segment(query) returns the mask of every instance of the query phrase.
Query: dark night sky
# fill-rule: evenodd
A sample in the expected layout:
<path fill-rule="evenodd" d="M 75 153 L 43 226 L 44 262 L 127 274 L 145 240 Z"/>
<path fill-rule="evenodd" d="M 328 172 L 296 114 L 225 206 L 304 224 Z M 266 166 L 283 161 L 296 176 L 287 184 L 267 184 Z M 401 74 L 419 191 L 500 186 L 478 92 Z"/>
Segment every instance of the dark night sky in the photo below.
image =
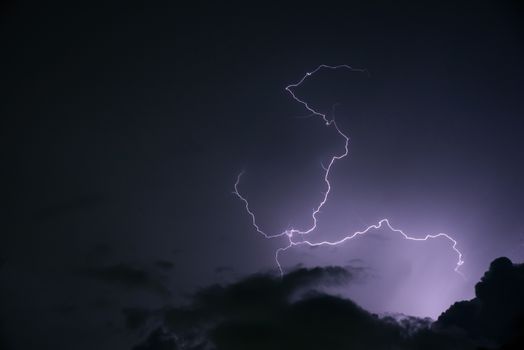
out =
<path fill-rule="evenodd" d="M 266 230 L 276 233 L 291 225 L 305 225 L 324 188 L 320 163 L 342 147 L 342 141 L 317 118 L 297 118 L 306 114 L 283 90 L 320 64 L 345 64 L 369 70 L 369 76 L 345 71 L 323 71 L 306 82 L 298 92 L 319 110 L 329 113 L 334 109 L 340 127 L 351 137 L 350 157 L 337 164 L 332 173 L 333 194 L 321 215 L 317 239 L 336 239 L 388 217 L 393 225 L 415 235 L 445 232 L 456 238 L 464 255 L 463 278 L 453 272 L 456 257 L 444 241 L 409 244 L 390 232 L 380 232 L 336 248 L 294 249 L 282 257 L 283 266 L 358 265 L 367 275 L 342 293 L 372 312 L 397 312 L 435 318 L 453 302 L 474 297 L 473 287 L 495 257 L 506 256 L 517 262 L 524 261 L 524 165 L 524 30 L 523 7 L 518 1 L 424 2 L 372 1 L 308 4 L 181 5 L 176 2 L 134 4 L 110 2 L 101 7 L 77 3 L 33 4 L 20 1 L 2 6 L 1 102 L 1 143 L 4 205 L 0 245 L 0 335 L 12 349 L 103 349 L 128 348 L 145 334 L 126 328 L 123 310 L 131 308 L 157 309 L 179 300 L 198 287 L 275 269 L 274 250 L 286 243 L 278 239 L 267 242 L 253 230 L 241 203 L 231 192 L 238 172 L 246 170 L 241 186 Z"/>

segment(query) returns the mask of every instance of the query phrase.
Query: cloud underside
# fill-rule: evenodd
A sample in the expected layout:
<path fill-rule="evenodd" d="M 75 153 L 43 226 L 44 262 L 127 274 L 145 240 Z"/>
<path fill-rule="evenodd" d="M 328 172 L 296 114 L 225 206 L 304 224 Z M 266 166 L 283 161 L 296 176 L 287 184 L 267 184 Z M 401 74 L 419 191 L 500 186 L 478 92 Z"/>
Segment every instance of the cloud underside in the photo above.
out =
<path fill-rule="evenodd" d="M 412 317 L 380 317 L 361 308 L 351 300 L 323 293 L 323 288 L 351 283 L 359 271 L 338 267 L 299 269 L 281 278 L 266 274 L 257 274 L 229 285 L 215 285 L 202 289 L 193 295 L 191 303 L 182 307 L 172 307 L 163 311 L 163 326 L 153 331 L 147 339 L 133 350 L 183 349 L 254 350 L 325 349 L 408 349 L 524 349 L 519 338 L 519 315 L 524 315 L 524 269 L 505 258 L 499 258 L 491 264 L 490 269 L 476 287 L 476 296 L 473 300 L 457 303 L 449 308 L 437 321 Z"/>

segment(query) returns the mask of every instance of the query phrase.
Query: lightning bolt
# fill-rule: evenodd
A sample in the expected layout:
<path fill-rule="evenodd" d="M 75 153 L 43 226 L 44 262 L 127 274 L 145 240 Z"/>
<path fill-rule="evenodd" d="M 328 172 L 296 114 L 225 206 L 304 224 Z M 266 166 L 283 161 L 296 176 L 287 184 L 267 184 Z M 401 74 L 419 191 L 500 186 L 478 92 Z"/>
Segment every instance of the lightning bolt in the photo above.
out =
<path fill-rule="evenodd" d="M 321 118 L 327 127 L 332 127 L 344 140 L 344 148 L 342 153 L 331 156 L 330 160 L 327 166 L 322 165 L 324 172 L 323 178 L 326 188 L 323 196 L 319 203 L 313 210 L 311 216 L 311 222 L 310 226 L 302 229 L 291 228 L 275 234 L 269 234 L 263 231 L 257 222 L 256 216 L 250 207 L 248 200 L 240 193 L 239 188 L 240 180 L 244 173 L 243 171 L 238 175 L 234 187 L 233 193 L 244 203 L 246 211 L 251 218 L 252 224 L 256 231 L 267 239 L 271 239 L 279 237 L 287 237 L 287 245 L 279 248 L 275 251 L 275 260 L 282 277 L 284 272 L 279 259 L 280 254 L 295 246 L 306 245 L 311 247 L 326 246 L 336 246 L 344 243 L 359 236 L 364 235 L 373 230 L 378 230 L 385 226 L 392 232 L 400 234 L 404 239 L 412 241 L 426 241 L 430 239 L 443 238 L 449 241 L 458 258 L 454 271 L 462 275 L 459 269 L 464 263 L 463 254 L 457 248 L 457 241 L 446 233 L 430 234 L 423 237 L 417 237 L 411 236 L 399 229 L 393 227 L 390 223 L 388 219 L 382 219 L 378 223 L 368 226 L 364 230 L 351 233 L 336 241 L 328 241 L 312 242 L 308 240 L 295 240 L 295 236 L 300 236 L 307 235 L 316 230 L 318 221 L 317 216 L 327 201 L 331 190 L 331 184 L 329 179 L 332 168 L 336 161 L 341 160 L 349 155 L 349 137 L 341 131 L 334 119 L 329 119 L 326 114 L 321 113 L 313 108 L 305 101 L 295 95 L 294 89 L 298 87 L 309 77 L 323 69 L 334 70 L 344 69 L 355 72 L 367 73 L 367 70 L 353 68 L 348 65 L 339 65 L 333 66 L 322 64 L 312 71 L 305 74 L 298 82 L 286 86 L 285 89 L 297 103 L 301 104 L 312 116 L 316 116 Z"/>

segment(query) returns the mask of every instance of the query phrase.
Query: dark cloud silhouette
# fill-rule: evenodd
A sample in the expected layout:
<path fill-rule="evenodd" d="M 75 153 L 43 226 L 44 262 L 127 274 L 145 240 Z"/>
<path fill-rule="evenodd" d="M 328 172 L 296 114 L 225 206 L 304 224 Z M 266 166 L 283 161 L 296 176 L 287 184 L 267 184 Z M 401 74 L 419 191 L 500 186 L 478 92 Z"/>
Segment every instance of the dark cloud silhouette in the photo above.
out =
<path fill-rule="evenodd" d="M 520 350 L 524 349 L 524 317 L 520 316 L 515 329 L 515 335 L 513 335 L 509 341 L 501 347 L 500 346 L 500 350 Z"/>
<path fill-rule="evenodd" d="M 121 286 L 130 289 L 146 289 L 162 295 L 170 295 L 169 291 L 161 282 L 154 278 L 146 271 L 126 264 L 121 263 L 115 265 L 100 267 L 87 268 L 80 271 L 83 276 L 106 283 Z"/>
<path fill-rule="evenodd" d="M 327 349 L 475 349 L 475 344 L 459 332 L 445 329 L 434 329 L 430 320 L 400 315 L 381 317 L 368 312 L 350 300 L 325 293 L 324 288 L 346 285 L 357 277 L 358 271 L 339 267 L 311 268 L 300 268 L 280 278 L 269 274 L 257 274 L 229 285 L 214 285 L 203 289 L 194 294 L 189 305 L 168 308 L 164 311 L 163 330 L 157 329 L 138 349 L 158 349 L 147 345 L 168 329 L 180 349 L 214 349 L 223 350 L 248 349 L 252 350 L 263 349 Z"/>
<path fill-rule="evenodd" d="M 350 268 L 332 267 L 307 269 L 300 268 L 280 278 L 267 274 L 257 274 L 228 285 L 214 285 L 198 291 L 187 305 L 167 308 L 163 313 L 163 327 L 154 331 L 144 343 L 134 349 L 210 349 L 225 350 L 248 349 L 252 350 L 283 349 L 394 349 L 413 350 L 417 349 L 504 350 L 524 350 L 524 265 L 513 264 L 508 258 L 498 258 L 492 262 L 489 269 L 475 287 L 475 299 L 457 302 L 441 315 L 437 321 L 402 315 L 379 316 L 368 312 L 357 305 L 353 301 L 325 293 L 324 287 L 345 285 L 355 280 L 362 271 Z"/>
<path fill-rule="evenodd" d="M 439 317 L 436 325 L 443 328 L 455 328 L 464 332 L 470 337 L 480 342 L 494 345 L 512 341 L 514 335 L 523 331 L 524 299 L 524 264 L 514 264 L 507 258 L 503 257 L 495 260 L 491 263 L 489 269 L 475 287 L 475 298 L 471 300 L 458 302 L 453 305 Z"/>

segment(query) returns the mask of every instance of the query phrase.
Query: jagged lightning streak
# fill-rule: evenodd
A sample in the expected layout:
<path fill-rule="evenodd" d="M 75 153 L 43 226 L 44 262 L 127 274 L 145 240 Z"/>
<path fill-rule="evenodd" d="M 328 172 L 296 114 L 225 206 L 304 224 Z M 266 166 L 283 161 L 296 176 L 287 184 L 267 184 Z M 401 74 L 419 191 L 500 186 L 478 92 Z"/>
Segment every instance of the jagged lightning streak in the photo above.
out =
<path fill-rule="evenodd" d="M 294 241 L 294 235 L 306 235 L 314 231 L 317 226 L 317 216 L 321 209 L 326 203 L 331 190 L 331 184 L 329 178 L 332 167 L 336 161 L 343 159 L 349 154 L 349 137 L 341 131 L 334 119 L 328 119 L 327 115 L 319 112 L 311 107 L 307 102 L 297 97 L 293 90 L 298 87 L 310 76 L 322 69 L 328 69 L 332 70 L 345 69 L 355 72 L 367 73 L 366 69 L 355 69 L 348 65 L 340 65 L 332 66 L 322 64 L 312 71 L 305 74 L 298 82 L 286 86 L 285 89 L 295 101 L 302 105 L 313 116 L 321 117 L 327 127 L 333 127 L 336 131 L 344 140 L 344 151 L 331 157 L 327 166 L 322 165 L 324 172 L 323 178 L 326 186 L 326 190 L 319 204 L 314 208 L 311 216 L 312 220 L 311 226 L 304 229 L 298 229 L 292 228 L 276 234 L 268 234 L 263 231 L 258 224 L 254 213 L 251 209 L 248 200 L 240 193 L 238 188 L 243 172 L 238 175 L 235 183 L 233 192 L 244 204 L 247 212 L 251 218 L 252 224 L 256 231 L 268 239 L 286 236 L 289 243 L 284 247 L 278 248 L 275 253 L 275 260 L 282 277 L 283 270 L 279 260 L 279 255 L 294 246 L 305 245 L 312 247 L 325 246 L 323 245 L 334 246 L 339 245 L 358 236 L 363 235 L 373 230 L 381 229 L 384 225 L 393 232 L 401 234 L 404 239 L 414 241 L 426 241 L 430 239 L 443 237 L 452 243 L 452 248 L 458 256 L 458 259 L 454 271 L 460 274 L 459 268 L 464 262 L 462 253 L 457 249 L 457 241 L 447 234 L 440 233 L 423 237 L 413 237 L 396 228 L 391 225 L 388 219 L 382 219 L 376 224 L 371 225 L 361 231 L 357 231 L 338 240 L 332 242 L 328 241 L 312 242 L 308 240 Z"/>

